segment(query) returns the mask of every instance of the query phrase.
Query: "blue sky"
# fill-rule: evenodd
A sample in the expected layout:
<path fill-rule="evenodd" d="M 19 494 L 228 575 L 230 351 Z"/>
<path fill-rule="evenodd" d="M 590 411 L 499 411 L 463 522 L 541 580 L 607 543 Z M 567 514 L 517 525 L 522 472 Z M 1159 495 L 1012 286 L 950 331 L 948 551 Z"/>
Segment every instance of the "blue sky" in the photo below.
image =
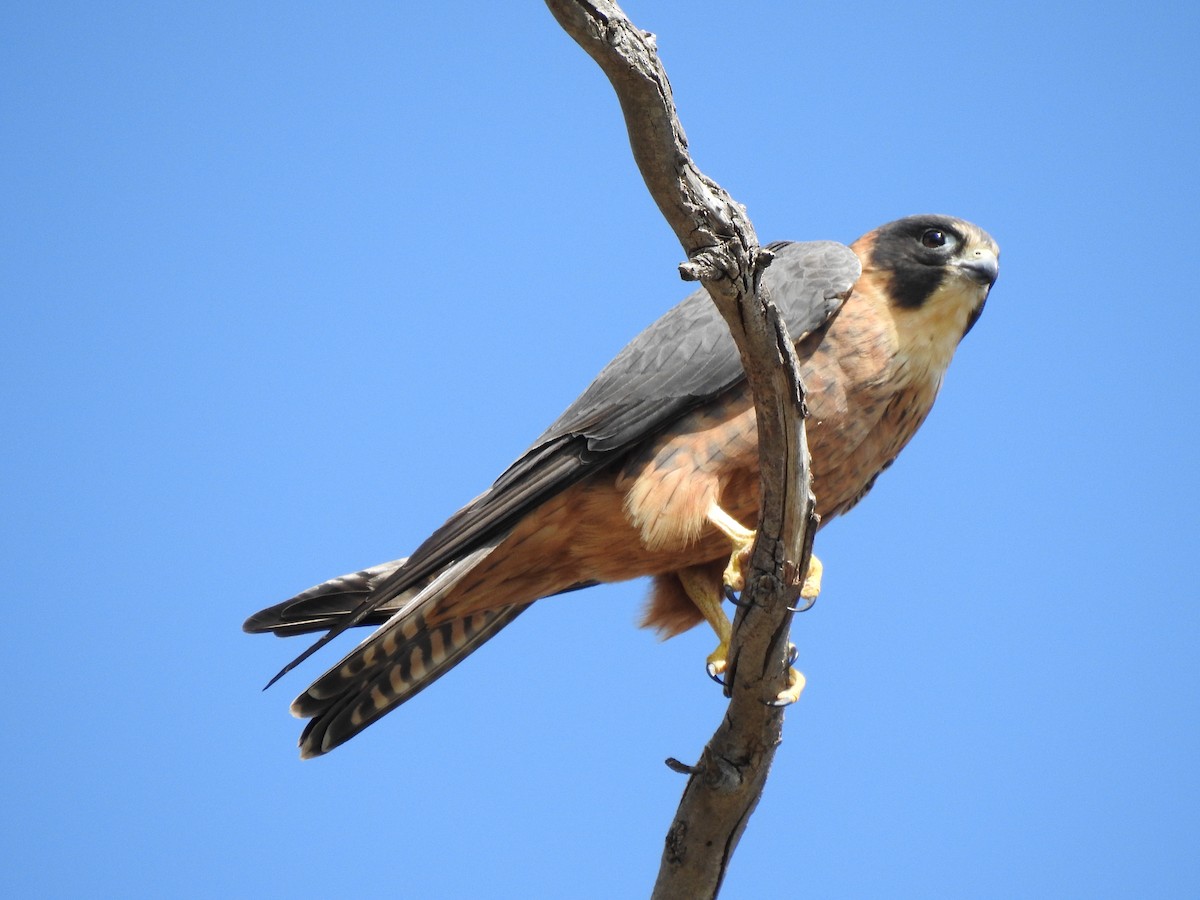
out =
<path fill-rule="evenodd" d="M 611 586 L 545 602 L 422 696 L 327 758 L 300 763 L 287 702 L 332 660 L 327 653 L 265 694 L 258 689 L 303 644 L 241 634 L 244 615 L 327 577 L 401 555 L 503 470 L 627 340 L 688 291 L 674 273 L 681 252 L 640 184 L 609 84 L 539 4 L 43 4 L 6 4 L 0 16 L 0 293 L 3 297 L 5 660 L 10 685 L 0 769 L 7 823 L 0 888 L 7 896 L 192 896 L 621 897 L 647 894 L 682 783 L 661 760 L 694 758 L 721 716 L 722 696 L 702 672 L 713 639 L 699 629 L 664 645 L 632 626 L 646 585 Z M 769 787 L 736 855 L 723 896 L 1185 897 L 1200 894 L 1200 736 L 1196 376 L 1197 6 L 1190 4 L 629 3 L 634 22 L 656 33 L 697 163 L 747 207 L 762 239 L 850 239 L 901 214 L 942 211 L 981 223 L 1003 246 L 1002 273 L 982 320 L 962 347 L 931 420 L 863 505 L 819 535 L 826 591 L 792 629 L 810 686 L 788 719 Z"/>

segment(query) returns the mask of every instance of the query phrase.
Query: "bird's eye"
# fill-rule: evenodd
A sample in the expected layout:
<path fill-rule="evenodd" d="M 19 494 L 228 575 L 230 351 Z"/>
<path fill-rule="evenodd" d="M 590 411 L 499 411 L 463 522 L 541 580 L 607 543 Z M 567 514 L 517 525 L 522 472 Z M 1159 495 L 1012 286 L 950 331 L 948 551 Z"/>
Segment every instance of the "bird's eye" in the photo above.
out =
<path fill-rule="evenodd" d="M 920 240 L 924 247 L 933 249 L 943 247 L 947 242 L 947 236 L 942 230 L 936 229 L 927 229 L 921 236 Z"/>

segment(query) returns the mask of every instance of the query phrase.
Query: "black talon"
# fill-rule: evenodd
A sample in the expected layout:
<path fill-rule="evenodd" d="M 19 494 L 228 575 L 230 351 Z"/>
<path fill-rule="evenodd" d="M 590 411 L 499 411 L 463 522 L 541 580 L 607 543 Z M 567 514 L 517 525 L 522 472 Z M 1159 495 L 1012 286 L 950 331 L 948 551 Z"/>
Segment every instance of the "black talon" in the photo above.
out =
<path fill-rule="evenodd" d="M 724 584 L 723 587 L 725 599 L 735 606 L 743 608 L 749 605 L 749 604 L 741 600 L 739 594 L 732 589 L 728 584 Z"/>
<path fill-rule="evenodd" d="M 706 667 L 706 672 L 712 680 L 723 687 L 725 687 L 726 683 L 723 678 L 721 678 L 719 674 L 714 671 L 711 664 L 707 664 Z"/>
<path fill-rule="evenodd" d="M 816 601 L 816 597 L 805 600 L 807 601 L 802 606 L 796 607 L 788 607 L 788 611 L 795 613 L 802 613 L 807 611 L 812 608 Z"/>
<path fill-rule="evenodd" d="M 787 667 L 793 667 L 798 658 L 798 649 L 795 644 L 789 644 L 788 649 L 788 653 L 786 663 Z"/>
<path fill-rule="evenodd" d="M 694 774 L 698 771 L 697 767 L 686 764 L 672 757 L 669 757 L 664 761 L 668 768 L 677 773 L 690 775 Z"/>

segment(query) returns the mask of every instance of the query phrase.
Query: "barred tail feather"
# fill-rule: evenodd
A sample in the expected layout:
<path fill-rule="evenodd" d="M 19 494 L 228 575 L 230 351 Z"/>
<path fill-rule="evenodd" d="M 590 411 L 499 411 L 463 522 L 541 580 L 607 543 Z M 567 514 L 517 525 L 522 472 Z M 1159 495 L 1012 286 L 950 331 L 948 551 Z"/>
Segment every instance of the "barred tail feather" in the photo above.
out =
<path fill-rule="evenodd" d="M 518 604 L 470 614 L 429 625 L 429 614 L 444 596 L 493 551 L 498 541 L 485 545 L 445 567 L 418 591 L 406 590 L 407 601 L 398 607 L 393 600 L 386 605 L 393 613 L 381 627 L 317 680 L 292 703 L 291 712 L 297 717 L 311 719 L 300 738 L 301 755 L 305 758 L 321 755 L 349 739 L 446 673 L 520 614 L 529 604 Z"/>
<path fill-rule="evenodd" d="M 362 647 L 316 682 L 293 702 L 291 712 L 299 718 L 311 718 L 299 739 L 302 758 L 320 756 L 348 740 L 393 709 L 408 700 L 452 669 L 529 607 L 526 603 L 467 615 L 429 627 L 421 610 L 407 615 L 381 640 L 370 639 L 371 647 Z"/>

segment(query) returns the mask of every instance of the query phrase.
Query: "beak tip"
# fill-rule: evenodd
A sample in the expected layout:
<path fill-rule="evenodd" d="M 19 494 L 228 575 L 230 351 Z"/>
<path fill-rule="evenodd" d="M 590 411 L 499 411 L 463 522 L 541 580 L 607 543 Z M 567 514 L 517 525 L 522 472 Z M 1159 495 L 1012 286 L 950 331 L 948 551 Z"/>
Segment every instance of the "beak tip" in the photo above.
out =
<path fill-rule="evenodd" d="M 972 280 L 982 285 L 990 286 L 997 280 L 999 271 L 998 259 L 993 255 L 981 255 L 975 258 L 963 261 L 960 265 Z"/>

